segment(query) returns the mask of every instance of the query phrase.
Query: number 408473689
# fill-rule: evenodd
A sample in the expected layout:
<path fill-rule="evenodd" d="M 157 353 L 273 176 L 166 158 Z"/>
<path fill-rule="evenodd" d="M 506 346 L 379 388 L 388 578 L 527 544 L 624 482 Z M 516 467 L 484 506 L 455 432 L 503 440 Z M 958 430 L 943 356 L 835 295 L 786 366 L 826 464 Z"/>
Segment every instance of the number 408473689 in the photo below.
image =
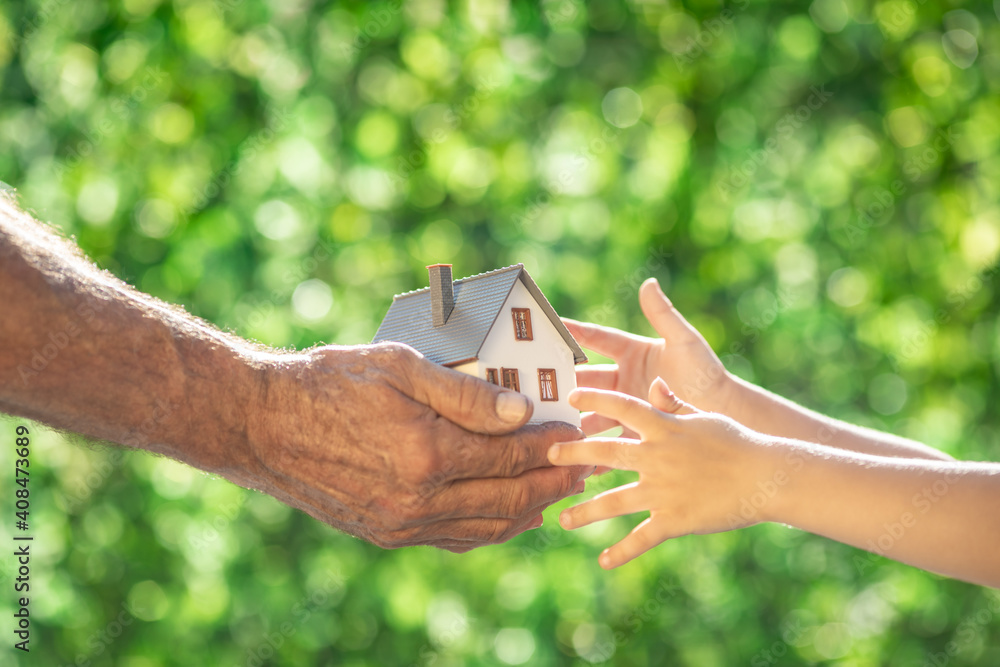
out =
<path fill-rule="evenodd" d="M 28 468 L 30 463 L 28 458 L 30 441 L 28 427 L 21 425 L 16 428 L 15 452 L 18 457 L 15 462 L 15 476 L 16 490 L 15 488 L 17 527 L 22 530 L 28 530 L 27 520 L 30 508 L 28 483 L 30 478 Z"/>

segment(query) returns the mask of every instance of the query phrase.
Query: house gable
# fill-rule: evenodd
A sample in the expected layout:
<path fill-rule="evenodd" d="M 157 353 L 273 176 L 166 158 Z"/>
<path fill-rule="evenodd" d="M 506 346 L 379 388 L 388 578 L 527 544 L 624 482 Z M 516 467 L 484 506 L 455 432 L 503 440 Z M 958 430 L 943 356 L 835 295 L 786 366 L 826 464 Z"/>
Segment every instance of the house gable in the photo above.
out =
<path fill-rule="evenodd" d="M 579 424 L 579 413 L 565 402 L 565 398 L 575 386 L 575 354 L 565 343 L 560 332 L 548 317 L 544 309 L 524 283 L 518 281 L 512 288 L 480 350 L 478 360 L 478 376 L 487 380 L 487 370 L 496 369 L 499 383 L 503 384 L 503 371 L 516 371 L 518 379 L 518 390 L 531 398 L 534 404 L 532 423 L 556 420 Z M 512 313 L 513 309 L 526 309 L 531 317 L 531 340 L 524 340 L 517 337 Z M 557 400 L 544 400 L 540 374 L 544 370 L 550 388 Z"/>
<path fill-rule="evenodd" d="M 434 328 L 431 318 L 431 303 L 429 287 L 395 296 L 387 313 L 372 342 L 392 341 L 405 343 L 420 351 L 430 361 L 444 365 L 454 365 L 475 359 L 501 308 L 518 276 L 520 265 L 454 281 L 454 308 L 445 324 Z"/>
<path fill-rule="evenodd" d="M 576 363 L 584 363 L 588 358 L 569 333 L 544 295 L 521 265 L 516 265 L 454 281 L 454 308 L 444 325 L 436 327 L 432 324 L 430 288 L 396 295 L 372 342 L 395 341 L 411 345 L 431 361 L 448 366 L 467 363 L 479 358 L 482 346 L 499 319 L 511 316 L 501 311 L 515 286 L 520 284 L 527 291 L 540 315 L 547 319 L 559 335 L 562 345 L 570 350 Z"/>

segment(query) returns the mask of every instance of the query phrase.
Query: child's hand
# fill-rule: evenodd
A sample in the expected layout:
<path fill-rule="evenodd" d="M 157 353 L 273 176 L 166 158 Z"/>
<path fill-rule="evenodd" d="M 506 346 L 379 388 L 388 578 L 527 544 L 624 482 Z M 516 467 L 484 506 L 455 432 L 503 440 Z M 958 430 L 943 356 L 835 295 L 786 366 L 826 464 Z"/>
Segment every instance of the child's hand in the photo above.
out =
<path fill-rule="evenodd" d="M 681 316 L 661 290 L 657 281 L 651 278 L 642 285 L 639 293 L 640 305 L 649 322 L 662 338 L 657 339 L 634 335 L 611 328 L 567 319 L 563 320 L 571 333 L 582 346 L 615 360 L 617 365 L 589 366 L 576 370 L 578 386 L 622 392 L 641 399 L 645 398 L 653 380 L 661 376 L 683 400 L 697 403 L 714 412 L 728 414 L 735 389 L 722 363 L 702 336 Z M 606 415 L 584 415 L 582 429 L 589 435 L 602 432 L 619 424 Z M 632 438 L 635 434 L 626 430 L 622 435 Z"/>
<path fill-rule="evenodd" d="M 568 397 L 573 406 L 604 415 L 641 434 L 641 442 L 623 438 L 599 438 L 556 444 L 549 449 L 549 460 L 556 465 L 593 465 L 638 471 L 639 481 L 603 493 L 590 500 L 561 512 L 560 523 L 569 530 L 598 521 L 647 510 L 651 516 L 639 524 L 630 534 L 601 554 L 599 562 L 605 570 L 622 565 L 667 539 L 690 534 L 708 534 L 752 524 L 765 519 L 762 515 L 748 520 L 741 515 L 741 500 L 754 494 L 756 480 L 769 479 L 771 453 L 762 436 L 721 415 L 703 412 L 675 397 L 661 378 L 657 378 L 649 390 L 650 403 L 615 392 L 591 389 L 576 389 Z"/>

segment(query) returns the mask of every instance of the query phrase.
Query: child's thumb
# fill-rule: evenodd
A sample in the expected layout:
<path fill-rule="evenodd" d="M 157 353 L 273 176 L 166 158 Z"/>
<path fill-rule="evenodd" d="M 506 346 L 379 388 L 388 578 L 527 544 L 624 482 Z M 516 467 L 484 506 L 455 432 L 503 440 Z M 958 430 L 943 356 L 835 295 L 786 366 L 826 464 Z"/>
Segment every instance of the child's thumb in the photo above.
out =
<path fill-rule="evenodd" d="M 655 278 L 650 278 L 644 282 L 640 288 L 639 296 L 640 306 L 648 320 L 660 337 L 670 342 L 674 342 L 685 339 L 693 335 L 700 336 L 697 331 L 676 309 L 670 300 L 665 294 Z"/>
<path fill-rule="evenodd" d="M 682 415 L 699 413 L 701 410 L 685 402 L 674 394 L 669 388 L 665 381 L 661 377 L 657 377 L 650 386 L 648 399 L 651 405 L 657 409 L 668 413 Z"/>

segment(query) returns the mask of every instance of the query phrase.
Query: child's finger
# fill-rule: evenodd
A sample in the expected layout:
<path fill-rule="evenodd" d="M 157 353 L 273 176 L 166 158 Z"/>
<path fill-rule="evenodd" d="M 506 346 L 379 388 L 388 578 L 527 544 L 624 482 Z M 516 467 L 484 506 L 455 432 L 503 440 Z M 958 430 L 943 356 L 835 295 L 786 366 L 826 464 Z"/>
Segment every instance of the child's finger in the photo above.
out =
<path fill-rule="evenodd" d="M 581 419 L 581 428 L 587 436 L 599 435 L 613 428 L 621 428 L 622 432 L 615 434 L 611 434 L 615 437 L 619 437 L 627 439 L 640 439 L 639 435 L 632 429 L 624 427 L 617 421 L 596 413 L 590 412 L 583 415 Z"/>
<path fill-rule="evenodd" d="M 649 509 L 645 494 L 639 487 L 639 483 L 635 482 L 601 493 L 592 499 L 571 508 L 564 510 L 560 515 L 559 519 L 562 526 L 567 529 L 573 529 L 585 526 L 595 522 L 633 513 L 644 511 Z"/>
<path fill-rule="evenodd" d="M 579 368 L 576 372 L 576 378 L 577 386 L 609 390 L 614 390 L 617 386 L 619 374 L 617 365 L 596 365 Z"/>
<path fill-rule="evenodd" d="M 652 518 L 648 518 L 637 526 L 622 540 L 605 550 L 599 557 L 599 563 L 603 569 L 612 569 L 628 562 L 661 543 L 670 536 L 654 525 Z"/>
<path fill-rule="evenodd" d="M 584 440 L 565 442 L 552 445 L 548 451 L 549 461 L 554 465 L 564 466 L 569 465 L 605 466 L 625 470 L 638 470 L 640 451 L 639 442 L 613 438 L 591 438 Z"/>
<path fill-rule="evenodd" d="M 684 317 L 679 313 L 665 294 L 655 278 L 650 278 L 644 282 L 640 288 L 639 295 L 640 306 L 647 319 L 659 335 L 667 341 L 676 341 L 688 337 L 692 334 L 699 335 L 696 329 L 688 323 Z"/>
<path fill-rule="evenodd" d="M 586 436 L 590 436 L 599 434 L 621 425 L 614 420 L 597 413 L 585 413 L 581 419 L 581 428 Z"/>
<path fill-rule="evenodd" d="M 665 381 L 661 377 L 657 377 L 650 386 L 648 398 L 650 404 L 654 407 L 664 412 L 681 415 L 686 414 L 694 414 L 702 411 L 687 403 L 674 394 L 669 388 Z"/>
<path fill-rule="evenodd" d="M 665 415 L 645 401 L 619 392 L 582 388 L 578 388 L 570 392 L 568 399 L 571 405 L 582 411 L 593 411 L 615 420 L 623 425 L 641 434 L 652 433 L 666 427 Z"/>
<path fill-rule="evenodd" d="M 582 347 L 592 350 L 604 356 L 615 359 L 624 354 L 629 346 L 635 343 L 636 337 L 619 330 L 594 324 L 580 322 L 566 318 L 561 319 L 572 335 Z"/>

